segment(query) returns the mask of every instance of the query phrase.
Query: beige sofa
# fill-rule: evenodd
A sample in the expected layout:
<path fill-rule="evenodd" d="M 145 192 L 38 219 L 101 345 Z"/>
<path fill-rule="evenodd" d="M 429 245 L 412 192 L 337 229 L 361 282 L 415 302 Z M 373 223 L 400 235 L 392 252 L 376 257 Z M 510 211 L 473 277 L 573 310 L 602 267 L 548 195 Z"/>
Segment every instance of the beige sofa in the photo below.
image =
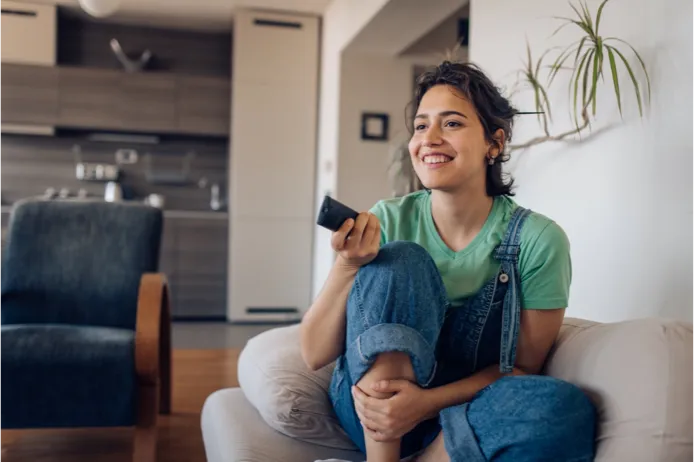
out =
<path fill-rule="evenodd" d="M 596 461 L 615 462 L 675 462 L 692 460 L 692 324 L 658 319 L 647 319 L 608 324 L 601 324 L 575 319 L 566 319 L 557 342 L 546 367 L 547 374 L 575 383 L 584 389 L 598 406 L 600 418 Z M 241 388 L 218 390 L 207 399 L 202 412 L 202 430 L 208 462 L 310 462 L 317 459 L 338 458 L 356 461 L 365 460 L 341 431 L 326 396 L 332 365 L 314 373 L 307 369 L 300 357 L 298 325 L 270 330 L 252 339 L 243 351 L 239 361 L 239 377 Z"/>

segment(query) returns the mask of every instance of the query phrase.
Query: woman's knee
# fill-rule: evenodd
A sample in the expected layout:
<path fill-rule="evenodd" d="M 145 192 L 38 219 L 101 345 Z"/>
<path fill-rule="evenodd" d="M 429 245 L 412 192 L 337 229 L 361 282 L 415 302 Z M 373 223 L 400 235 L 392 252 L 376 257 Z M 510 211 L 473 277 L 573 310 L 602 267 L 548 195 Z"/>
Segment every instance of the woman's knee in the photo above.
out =
<path fill-rule="evenodd" d="M 446 290 L 435 263 L 426 250 L 418 244 L 405 241 L 394 241 L 383 246 L 374 261 L 359 270 L 348 300 L 348 317 L 355 317 L 362 321 L 367 328 L 380 323 L 400 323 L 417 329 L 419 323 L 426 323 L 438 319 L 442 322 L 447 306 Z"/>
<path fill-rule="evenodd" d="M 595 407 L 581 389 L 570 383 L 546 376 L 519 376 L 517 377 L 504 377 L 493 384 L 471 402 L 467 410 L 466 418 L 479 440 L 480 447 L 487 457 L 500 451 L 506 451 L 515 454 L 526 454 L 528 450 L 538 455 L 543 452 L 551 456 L 549 460 L 563 460 L 567 457 L 575 457 L 578 461 L 582 456 L 593 454 L 596 420 Z"/>
<path fill-rule="evenodd" d="M 585 423 L 594 419 L 595 410 L 593 405 L 585 393 L 576 385 L 549 376 L 529 375 L 527 376 L 510 376 L 501 378 L 472 401 L 469 412 L 473 415 L 477 412 L 484 413 L 491 411 L 500 415 L 521 415 L 525 419 L 548 422 L 573 416 L 573 423 Z"/>
<path fill-rule="evenodd" d="M 403 352 L 410 356 L 417 381 L 421 384 L 430 382 L 435 363 L 435 350 L 447 306 L 447 298 L 444 286 L 435 264 L 425 249 L 416 244 L 408 242 L 393 242 L 384 246 L 375 260 L 359 270 L 347 302 L 346 355 L 354 383 L 360 379 L 381 353 L 390 352 Z"/>

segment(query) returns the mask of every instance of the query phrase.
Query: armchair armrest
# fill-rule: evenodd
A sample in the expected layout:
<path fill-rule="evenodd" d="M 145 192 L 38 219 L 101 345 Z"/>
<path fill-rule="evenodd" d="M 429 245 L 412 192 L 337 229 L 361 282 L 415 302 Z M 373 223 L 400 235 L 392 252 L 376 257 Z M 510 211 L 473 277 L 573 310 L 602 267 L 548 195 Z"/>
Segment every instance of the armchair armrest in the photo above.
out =
<path fill-rule="evenodd" d="M 168 283 L 165 275 L 160 273 L 147 273 L 142 276 L 140 284 L 138 300 L 135 339 L 135 365 L 139 387 L 148 387 L 159 388 L 159 412 L 163 414 L 170 414 L 171 388 L 171 334 L 170 297 Z"/>

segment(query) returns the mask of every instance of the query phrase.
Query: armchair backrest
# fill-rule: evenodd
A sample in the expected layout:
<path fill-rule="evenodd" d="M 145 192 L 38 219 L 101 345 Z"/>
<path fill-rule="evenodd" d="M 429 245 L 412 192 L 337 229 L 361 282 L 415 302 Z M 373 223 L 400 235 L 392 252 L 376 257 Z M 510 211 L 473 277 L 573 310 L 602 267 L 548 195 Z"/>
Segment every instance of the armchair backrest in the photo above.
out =
<path fill-rule="evenodd" d="M 75 324 L 134 329 L 140 280 L 143 273 L 157 272 L 163 219 L 161 210 L 141 204 L 111 203 L 96 201 L 32 200 L 24 200 L 15 205 L 10 219 L 2 271 L 2 324 Z"/>

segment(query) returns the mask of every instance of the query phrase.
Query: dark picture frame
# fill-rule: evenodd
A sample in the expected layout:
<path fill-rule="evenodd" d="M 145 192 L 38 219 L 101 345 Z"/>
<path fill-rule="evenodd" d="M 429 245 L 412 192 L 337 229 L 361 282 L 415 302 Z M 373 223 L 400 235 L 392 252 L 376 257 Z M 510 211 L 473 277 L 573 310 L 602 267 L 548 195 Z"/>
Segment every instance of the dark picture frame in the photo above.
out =
<path fill-rule="evenodd" d="M 366 113 L 362 113 L 361 126 L 361 140 L 388 141 L 389 123 L 389 114 L 381 113 L 364 112 Z"/>

